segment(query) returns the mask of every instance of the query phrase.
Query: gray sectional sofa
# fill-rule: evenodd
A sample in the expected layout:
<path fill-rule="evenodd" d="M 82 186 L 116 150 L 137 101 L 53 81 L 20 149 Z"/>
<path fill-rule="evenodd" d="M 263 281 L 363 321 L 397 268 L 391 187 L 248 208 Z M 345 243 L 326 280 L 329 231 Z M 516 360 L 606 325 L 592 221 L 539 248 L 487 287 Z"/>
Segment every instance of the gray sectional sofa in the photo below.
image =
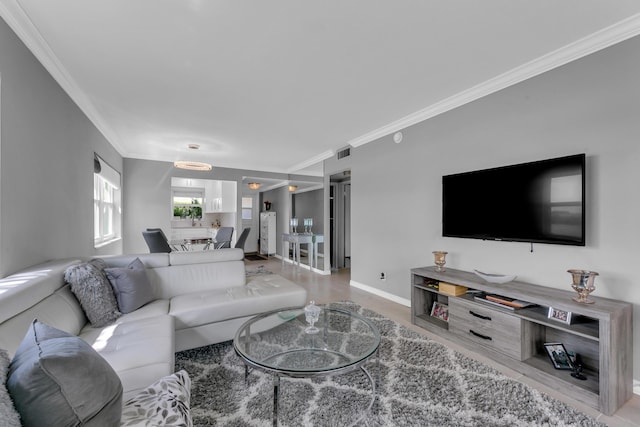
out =
<path fill-rule="evenodd" d="M 269 310 L 304 305 L 308 299 L 305 289 L 275 274 L 247 278 L 241 248 L 196 252 L 182 252 L 113 256 L 102 258 L 109 268 L 127 268 L 137 257 L 144 265 L 153 296 L 149 302 L 131 312 L 124 314 L 108 325 L 96 327 L 89 323 L 82 306 L 64 279 L 64 273 L 70 267 L 86 261 L 81 259 L 52 261 L 33 267 L 0 280 L 0 349 L 6 349 L 11 357 L 15 353 L 32 321 L 37 318 L 41 322 L 80 337 L 95 349 L 117 373 L 123 385 L 123 402 L 154 382 L 174 372 L 174 352 L 232 339 L 239 326 L 252 316 Z"/>

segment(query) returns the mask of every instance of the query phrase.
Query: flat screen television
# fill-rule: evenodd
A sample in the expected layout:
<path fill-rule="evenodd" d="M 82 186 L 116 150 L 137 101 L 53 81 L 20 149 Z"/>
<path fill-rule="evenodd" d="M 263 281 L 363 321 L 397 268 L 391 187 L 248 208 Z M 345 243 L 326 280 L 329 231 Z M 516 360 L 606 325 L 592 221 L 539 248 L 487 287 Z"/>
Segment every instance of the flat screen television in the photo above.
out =
<path fill-rule="evenodd" d="M 569 156 L 508 166 L 443 176 L 443 213 L 442 217 L 443 237 L 453 237 L 585 246 L 585 154 Z"/>

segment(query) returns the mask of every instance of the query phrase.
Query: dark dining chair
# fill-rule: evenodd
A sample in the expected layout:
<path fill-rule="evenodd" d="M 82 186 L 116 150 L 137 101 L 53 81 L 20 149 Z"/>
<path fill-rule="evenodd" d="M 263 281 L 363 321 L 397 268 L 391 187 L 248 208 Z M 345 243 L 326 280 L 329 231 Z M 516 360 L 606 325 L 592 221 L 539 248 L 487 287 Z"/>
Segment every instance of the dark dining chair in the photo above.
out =
<path fill-rule="evenodd" d="M 166 235 L 161 228 L 147 228 L 146 231 L 159 231 L 161 234 L 164 240 L 166 240 L 169 244 L 172 251 L 176 251 L 181 250 L 173 244 L 170 243 L 169 240 Z M 185 244 L 181 244 L 182 250 L 186 250 Z"/>
<path fill-rule="evenodd" d="M 155 230 L 153 231 L 143 231 L 142 233 L 146 243 L 151 253 L 166 253 L 173 252 L 166 238 L 161 231 Z"/>
<path fill-rule="evenodd" d="M 237 241 L 235 245 L 235 248 L 240 248 L 244 250 L 245 243 L 251 228 L 249 227 L 244 229 L 243 230 Z"/>
<path fill-rule="evenodd" d="M 231 241 L 234 229 L 233 227 L 220 227 L 217 233 L 216 232 L 215 240 L 213 244 L 215 249 L 231 248 Z"/>

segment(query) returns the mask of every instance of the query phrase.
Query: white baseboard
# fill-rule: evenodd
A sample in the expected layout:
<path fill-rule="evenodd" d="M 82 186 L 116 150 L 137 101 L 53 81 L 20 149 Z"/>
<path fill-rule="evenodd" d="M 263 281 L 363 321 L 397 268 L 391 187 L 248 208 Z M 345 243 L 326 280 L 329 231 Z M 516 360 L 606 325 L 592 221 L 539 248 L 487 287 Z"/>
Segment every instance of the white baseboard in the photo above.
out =
<path fill-rule="evenodd" d="M 306 264 L 300 263 L 298 268 L 304 268 L 302 269 L 310 270 L 315 273 L 323 275 L 330 275 L 332 271 L 326 271 L 315 268 L 310 268 L 310 266 Z M 294 264 L 293 260 L 289 258 L 284 258 L 284 261 L 290 264 Z M 275 254 L 274 256 L 277 258 L 282 260 L 283 258 L 281 255 Z"/>
<path fill-rule="evenodd" d="M 364 284 L 351 280 L 350 281 L 350 286 L 357 288 L 389 300 L 405 306 L 407 307 L 411 307 L 411 303 L 409 299 L 402 298 L 398 296 Z"/>

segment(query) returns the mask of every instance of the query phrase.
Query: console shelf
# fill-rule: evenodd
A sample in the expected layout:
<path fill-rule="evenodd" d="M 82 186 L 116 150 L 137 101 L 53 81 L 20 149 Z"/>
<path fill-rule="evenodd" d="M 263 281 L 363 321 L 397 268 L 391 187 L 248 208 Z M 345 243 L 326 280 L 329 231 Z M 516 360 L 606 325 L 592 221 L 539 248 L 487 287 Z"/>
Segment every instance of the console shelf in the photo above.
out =
<path fill-rule="evenodd" d="M 472 273 L 451 269 L 439 273 L 434 267 L 412 268 L 412 323 L 493 359 L 595 408 L 610 416 L 632 396 L 632 305 L 625 302 L 591 296 L 595 304 L 581 304 L 573 301 L 573 292 L 516 281 L 503 284 L 489 283 Z M 543 344 L 548 342 L 562 342 L 567 350 L 579 356 L 587 380 L 580 380 L 572 377 L 569 370 L 554 369 Z M 474 299 L 474 290 L 532 302 L 536 306 L 512 310 L 503 308 Z M 463 295 L 454 296 L 441 292 L 433 286 L 441 282 L 468 287 L 469 291 Z M 566 324 L 547 317 L 549 307 L 572 313 L 574 322 Z M 431 310 L 435 302 L 448 307 L 448 321 L 431 316 Z"/>

